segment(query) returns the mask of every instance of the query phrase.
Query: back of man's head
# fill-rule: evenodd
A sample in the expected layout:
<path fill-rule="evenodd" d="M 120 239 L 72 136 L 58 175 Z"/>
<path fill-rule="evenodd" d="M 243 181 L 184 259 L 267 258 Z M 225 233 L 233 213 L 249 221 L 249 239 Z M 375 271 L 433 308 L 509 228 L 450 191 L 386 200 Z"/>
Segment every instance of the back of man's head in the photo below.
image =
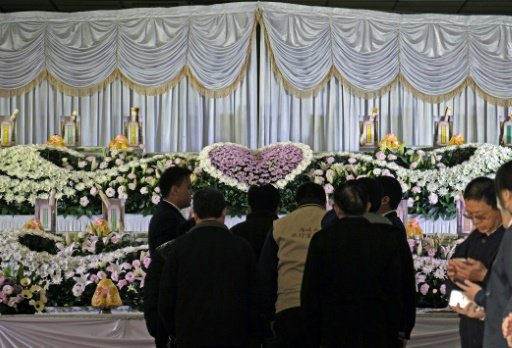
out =
<path fill-rule="evenodd" d="M 224 197 L 220 191 L 216 189 L 212 188 L 205 188 L 199 190 L 194 194 L 193 199 L 193 210 L 195 215 L 200 219 L 214 218 L 218 218 L 222 216 L 226 207 L 226 203 Z"/>
<path fill-rule="evenodd" d="M 296 195 L 296 201 L 298 206 L 309 204 L 317 204 L 321 206 L 325 207 L 326 201 L 326 196 L 325 191 L 321 185 L 311 182 L 306 182 L 300 186 L 297 190 Z"/>
<path fill-rule="evenodd" d="M 261 186 L 251 186 L 248 192 L 248 204 L 250 208 L 251 212 L 269 212 L 276 213 L 280 202 L 280 195 L 279 190 L 270 184 L 266 184 Z"/>
<path fill-rule="evenodd" d="M 380 176 L 375 178 L 380 184 L 383 191 L 383 197 L 385 196 L 389 197 L 389 209 L 396 210 L 402 198 L 403 193 L 401 185 L 398 180 L 393 177 L 387 176 Z"/>
<path fill-rule="evenodd" d="M 167 169 L 162 173 L 159 180 L 158 185 L 160 189 L 160 193 L 163 198 L 167 197 L 173 185 L 178 187 L 185 178 L 190 176 L 192 172 L 188 169 L 183 167 L 174 166 Z"/>
<path fill-rule="evenodd" d="M 368 194 L 362 186 L 356 181 L 349 181 L 335 190 L 333 196 L 334 202 L 339 209 L 346 215 L 361 215 L 366 212 L 367 207 L 369 200 Z"/>
<path fill-rule="evenodd" d="M 380 207 L 383 194 L 383 190 L 381 185 L 378 181 L 373 178 L 367 177 L 363 177 L 356 180 L 362 185 L 362 186 L 369 195 L 369 199 L 371 206 L 369 212 L 376 213 Z"/>

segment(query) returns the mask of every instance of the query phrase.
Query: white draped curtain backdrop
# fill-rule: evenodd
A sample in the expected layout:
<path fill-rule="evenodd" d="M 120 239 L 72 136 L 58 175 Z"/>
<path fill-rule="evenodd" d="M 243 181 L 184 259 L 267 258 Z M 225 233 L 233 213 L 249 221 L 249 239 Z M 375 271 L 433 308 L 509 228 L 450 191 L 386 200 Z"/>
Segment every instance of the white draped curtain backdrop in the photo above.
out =
<path fill-rule="evenodd" d="M 503 16 L 404 15 L 359 10 L 316 8 L 279 3 L 248 2 L 244 3 L 162 9 L 140 9 L 63 14 L 37 12 L 0 14 L 0 115 L 9 115 L 18 107 L 17 133 L 19 144 L 44 143 L 51 134 L 59 133 L 59 117 L 77 110 L 80 116 L 83 146 L 104 146 L 122 130 L 122 117 L 129 115 L 129 106 L 138 106 L 143 120 L 146 150 L 151 152 L 198 151 L 212 142 L 231 141 L 255 148 L 279 141 L 296 141 L 308 144 L 316 151 L 358 150 L 359 117 L 375 106 L 379 108 L 381 134 L 393 132 L 409 146 L 431 146 L 434 119 L 449 105 L 454 113 L 454 131 L 463 134 L 468 142 L 498 143 L 500 118 L 508 114 L 512 99 L 512 18 Z"/>

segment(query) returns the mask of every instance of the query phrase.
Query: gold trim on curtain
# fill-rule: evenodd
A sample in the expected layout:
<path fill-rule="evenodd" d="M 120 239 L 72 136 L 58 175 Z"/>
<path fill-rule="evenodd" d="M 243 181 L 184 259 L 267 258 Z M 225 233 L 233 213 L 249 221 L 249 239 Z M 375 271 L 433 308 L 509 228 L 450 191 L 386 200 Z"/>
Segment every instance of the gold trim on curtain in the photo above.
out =
<path fill-rule="evenodd" d="M 255 18 L 244 62 L 235 81 L 225 88 L 219 89 L 208 89 L 192 72 L 188 65 L 184 66 L 179 74 L 161 86 L 153 87 L 140 86 L 131 80 L 121 71 L 117 68 L 103 81 L 95 85 L 83 88 L 70 86 L 61 81 L 45 69 L 32 81 L 23 87 L 12 89 L 0 89 L 0 97 L 12 97 L 26 93 L 46 79 L 56 88 L 71 96 L 85 96 L 90 95 L 103 88 L 118 78 L 137 93 L 148 96 L 153 96 L 165 93 L 176 86 L 183 78 L 188 77 L 192 86 L 202 95 L 209 98 L 220 98 L 228 96 L 236 90 L 246 74 L 249 64 L 258 26 L 261 27 L 271 66 L 273 72 L 286 91 L 300 98 L 311 97 L 321 92 L 333 76 L 355 96 L 366 99 L 377 98 L 390 91 L 397 83 L 401 83 L 416 97 L 428 103 L 439 103 L 453 98 L 461 93 L 468 86 L 475 90 L 483 99 L 492 104 L 503 106 L 512 106 L 512 99 L 505 99 L 492 96 L 479 87 L 471 77 L 467 77 L 461 84 L 448 93 L 440 95 L 429 95 L 417 90 L 401 73 L 387 85 L 375 91 L 369 91 L 361 89 L 351 83 L 345 78 L 343 73 L 333 66 L 322 80 L 314 87 L 304 90 L 298 88 L 285 78 L 280 70 L 275 58 L 267 29 L 262 18 L 261 10 L 258 9 L 255 14 Z"/>

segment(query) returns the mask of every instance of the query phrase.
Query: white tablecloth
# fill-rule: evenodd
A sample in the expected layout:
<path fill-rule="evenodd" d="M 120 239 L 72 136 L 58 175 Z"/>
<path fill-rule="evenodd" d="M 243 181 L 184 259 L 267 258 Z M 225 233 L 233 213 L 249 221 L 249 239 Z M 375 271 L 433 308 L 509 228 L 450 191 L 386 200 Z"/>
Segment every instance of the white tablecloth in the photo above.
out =
<path fill-rule="evenodd" d="M 456 219 L 448 220 L 427 220 L 423 218 L 417 217 L 425 234 L 437 233 L 452 234 L 457 234 L 457 226 Z M 86 216 L 79 217 L 69 216 L 58 216 L 57 221 L 57 231 L 85 231 L 86 226 L 94 217 L 90 218 Z M 130 232 L 147 232 L 151 215 L 145 216 L 138 214 L 126 214 L 125 219 L 125 231 Z M 0 230 L 15 229 L 19 229 L 34 215 L 17 215 L 13 216 L 7 215 L 0 215 Z M 226 216 L 226 224 L 229 228 L 240 222 L 245 220 L 246 217 Z"/>
<path fill-rule="evenodd" d="M 154 347 L 153 340 L 146 331 L 145 323 L 141 313 L 129 313 L 125 314 L 100 315 L 96 314 L 56 314 L 0 316 L 0 348 L 70 348 L 129 347 L 144 348 Z M 409 348 L 417 347 L 430 348 L 459 348 L 458 319 L 453 315 L 448 316 L 425 315 L 419 314 L 411 339 L 408 344 Z"/>

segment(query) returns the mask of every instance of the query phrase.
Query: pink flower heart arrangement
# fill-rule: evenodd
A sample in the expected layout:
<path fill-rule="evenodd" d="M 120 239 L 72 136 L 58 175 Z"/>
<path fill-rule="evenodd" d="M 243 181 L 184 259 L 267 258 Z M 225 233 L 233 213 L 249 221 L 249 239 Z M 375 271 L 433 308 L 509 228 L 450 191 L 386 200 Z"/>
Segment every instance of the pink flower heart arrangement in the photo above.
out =
<path fill-rule="evenodd" d="M 255 151 L 251 150 L 244 146 L 232 143 L 216 143 L 204 148 L 199 155 L 200 167 L 213 177 L 226 184 L 245 191 L 252 185 L 273 184 L 279 188 L 283 188 L 299 174 L 303 172 L 309 165 L 312 159 L 312 152 L 309 146 L 298 143 L 284 142 L 269 145 Z"/>

